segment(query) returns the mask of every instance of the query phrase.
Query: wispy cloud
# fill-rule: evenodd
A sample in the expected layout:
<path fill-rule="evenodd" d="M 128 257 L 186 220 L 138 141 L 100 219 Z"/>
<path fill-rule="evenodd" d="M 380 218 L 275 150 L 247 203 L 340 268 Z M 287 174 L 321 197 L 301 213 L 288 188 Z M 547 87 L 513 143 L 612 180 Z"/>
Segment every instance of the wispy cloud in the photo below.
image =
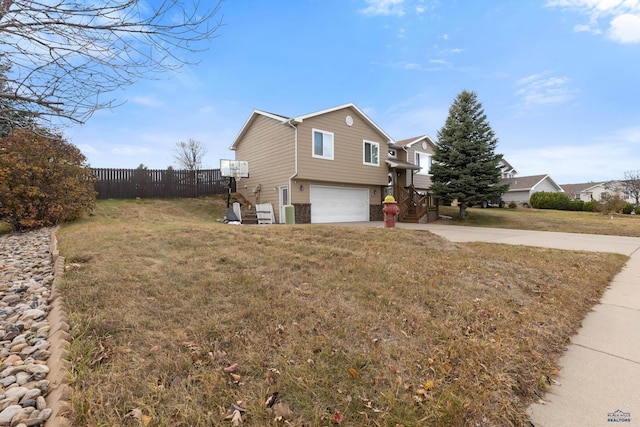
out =
<path fill-rule="evenodd" d="M 164 103 L 156 98 L 152 96 L 135 96 L 130 100 L 134 103 L 145 106 L 150 107 L 160 107 L 164 106 Z"/>
<path fill-rule="evenodd" d="M 405 0 L 365 0 L 367 7 L 359 11 L 365 15 L 374 16 L 380 15 L 391 16 L 403 16 L 405 13 L 404 4 Z"/>
<path fill-rule="evenodd" d="M 110 150 L 111 154 L 120 156 L 133 157 L 137 156 L 151 152 L 151 149 L 143 146 L 123 145 L 118 146 L 114 147 Z"/>
<path fill-rule="evenodd" d="M 583 32 L 587 31 L 596 34 L 603 34 L 600 28 L 602 20 L 609 25 L 606 34 L 608 38 L 618 43 L 640 43 L 640 2 L 633 0 L 547 0 L 546 7 L 553 7 L 577 11 L 580 14 L 588 16 L 588 23 L 579 24 L 573 27 L 575 32 Z"/>
<path fill-rule="evenodd" d="M 621 179 L 625 171 L 637 169 L 637 159 L 640 154 L 640 127 L 618 129 L 606 135 L 597 136 L 588 141 L 568 141 L 564 144 L 512 150 L 504 153 L 506 158 L 511 164 L 520 165 L 517 169 L 520 176 L 525 176 L 546 173 L 559 184 L 575 183 L 584 181 L 584 170 L 589 171 L 589 180 L 602 181 L 617 179 Z M 603 150 L 604 145 L 607 149 Z"/>
<path fill-rule="evenodd" d="M 519 79 L 516 83 L 517 89 L 515 95 L 521 99 L 521 106 L 526 107 L 532 107 L 544 105 L 551 105 L 567 103 L 575 98 L 577 90 L 569 88 L 570 79 L 566 77 L 561 77 L 549 76 L 548 73 L 541 73 L 532 75 Z"/>
<path fill-rule="evenodd" d="M 384 63 L 376 63 L 374 64 L 393 69 L 398 69 L 412 71 L 424 71 L 428 72 L 437 71 L 448 68 L 451 68 L 451 66 L 446 60 L 438 59 L 434 59 L 428 61 L 430 65 L 426 66 L 419 63 L 410 62 L 406 61 L 388 62 Z"/>

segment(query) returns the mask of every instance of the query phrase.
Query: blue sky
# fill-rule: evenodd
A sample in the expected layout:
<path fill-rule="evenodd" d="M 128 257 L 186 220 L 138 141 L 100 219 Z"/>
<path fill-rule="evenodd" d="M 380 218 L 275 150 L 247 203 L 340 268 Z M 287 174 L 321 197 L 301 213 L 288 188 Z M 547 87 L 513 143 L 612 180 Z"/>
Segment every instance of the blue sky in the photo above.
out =
<path fill-rule="evenodd" d="M 192 138 L 202 143 L 208 151 L 203 164 L 204 168 L 219 168 L 219 159 L 234 158 L 228 148 L 254 108 L 292 117 L 352 102 L 396 140 L 427 134 L 435 140 L 454 98 L 463 90 L 475 91 L 499 140 L 497 151 L 516 168 L 520 176 L 548 174 L 559 184 L 620 179 L 625 171 L 640 170 L 640 2 L 633 0 L 486 0 L 283 0 L 279 1 L 226 0 L 219 15 L 224 24 L 206 52 L 192 58 L 202 62 L 159 80 L 142 81 L 111 95 L 125 104 L 94 114 L 85 125 L 68 127 L 64 134 L 85 153 L 92 167 L 136 168 L 139 164 L 161 169 L 174 164 L 175 143 Z"/>

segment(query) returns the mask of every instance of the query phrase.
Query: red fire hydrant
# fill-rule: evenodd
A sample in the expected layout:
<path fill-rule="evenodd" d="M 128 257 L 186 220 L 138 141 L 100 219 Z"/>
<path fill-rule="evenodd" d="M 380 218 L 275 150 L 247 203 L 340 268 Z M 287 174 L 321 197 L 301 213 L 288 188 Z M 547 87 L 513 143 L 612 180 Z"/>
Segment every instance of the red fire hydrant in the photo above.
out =
<path fill-rule="evenodd" d="M 384 206 L 383 206 L 382 210 L 385 216 L 385 223 L 384 228 L 395 228 L 395 216 L 399 213 L 400 209 L 397 205 L 396 201 L 392 195 L 387 195 L 383 202 Z"/>

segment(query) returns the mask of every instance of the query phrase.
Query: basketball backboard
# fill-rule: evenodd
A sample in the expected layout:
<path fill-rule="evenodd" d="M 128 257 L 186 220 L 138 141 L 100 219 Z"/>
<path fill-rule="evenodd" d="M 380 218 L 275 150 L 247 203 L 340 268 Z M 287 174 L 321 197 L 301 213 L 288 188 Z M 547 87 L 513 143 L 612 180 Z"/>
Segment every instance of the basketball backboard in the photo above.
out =
<path fill-rule="evenodd" d="M 247 161 L 220 159 L 220 169 L 222 177 L 230 177 L 232 176 L 240 178 L 249 178 L 249 166 Z"/>

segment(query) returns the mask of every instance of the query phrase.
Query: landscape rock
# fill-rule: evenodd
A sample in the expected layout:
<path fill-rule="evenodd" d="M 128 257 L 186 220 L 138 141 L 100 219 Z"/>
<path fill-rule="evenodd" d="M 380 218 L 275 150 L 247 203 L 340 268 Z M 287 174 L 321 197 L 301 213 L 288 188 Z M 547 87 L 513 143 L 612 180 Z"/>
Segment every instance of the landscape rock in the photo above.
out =
<path fill-rule="evenodd" d="M 52 413 L 45 398 L 49 390 L 50 381 L 46 379 L 49 369 L 47 362 L 51 354 L 50 350 L 49 333 L 51 326 L 48 318 L 51 289 L 54 278 L 54 267 L 51 257 L 51 230 L 47 228 L 23 233 L 17 233 L 0 236 L 0 426 L 24 427 L 33 426 L 42 426 Z"/>

